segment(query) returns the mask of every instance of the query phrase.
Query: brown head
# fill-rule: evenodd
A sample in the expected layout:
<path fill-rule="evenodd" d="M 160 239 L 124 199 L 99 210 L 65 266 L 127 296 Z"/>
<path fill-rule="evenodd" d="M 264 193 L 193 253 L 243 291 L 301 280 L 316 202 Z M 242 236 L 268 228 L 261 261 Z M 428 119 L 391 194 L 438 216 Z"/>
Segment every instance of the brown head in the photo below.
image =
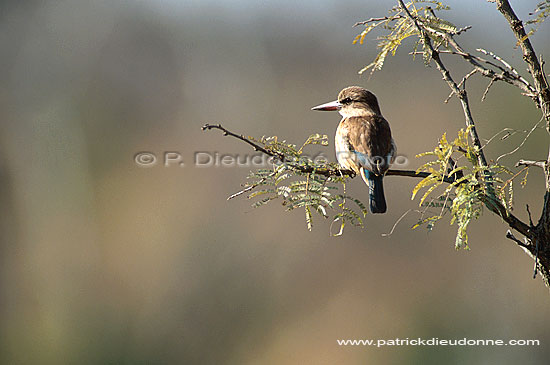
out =
<path fill-rule="evenodd" d="M 339 111 L 341 115 L 346 117 L 351 116 L 358 116 L 368 114 L 376 114 L 381 115 L 381 114 L 377 99 L 375 95 L 369 91 L 359 86 L 351 86 L 344 89 L 340 92 L 336 101 L 320 105 L 313 108 L 311 110 L 324 111 Z"/>

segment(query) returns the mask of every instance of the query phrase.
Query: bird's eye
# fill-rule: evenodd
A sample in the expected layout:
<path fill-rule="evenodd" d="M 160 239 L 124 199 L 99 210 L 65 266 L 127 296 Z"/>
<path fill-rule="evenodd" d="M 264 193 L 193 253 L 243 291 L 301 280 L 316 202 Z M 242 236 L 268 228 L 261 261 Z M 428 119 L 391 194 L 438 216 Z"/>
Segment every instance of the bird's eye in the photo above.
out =
<path fill-rule="evenodd" d="M 351 103 L 352 100 L 350 100 L 352 99 L 348 97 L 343 99 L 340 102 L 343 104 L 347 104 Z"/>

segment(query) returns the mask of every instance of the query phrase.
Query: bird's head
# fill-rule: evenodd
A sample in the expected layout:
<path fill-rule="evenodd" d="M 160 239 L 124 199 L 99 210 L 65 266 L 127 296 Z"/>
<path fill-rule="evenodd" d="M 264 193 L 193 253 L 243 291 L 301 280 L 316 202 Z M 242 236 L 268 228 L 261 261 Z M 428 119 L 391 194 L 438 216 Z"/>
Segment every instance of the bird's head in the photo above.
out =
<path fill-rule="evenodd" d="M 363 116 L 369 114 L 381 114 L 377 99 L 375 95 L 369 91 L 361 87 L 355 86 L 352 86 L 345 88 L 340 92 L 336 101 L 323 104 L 312 108 L 312 110 L 319 111 L 339 111 L 340 114 L 345 117 L 358 116 Z"/>

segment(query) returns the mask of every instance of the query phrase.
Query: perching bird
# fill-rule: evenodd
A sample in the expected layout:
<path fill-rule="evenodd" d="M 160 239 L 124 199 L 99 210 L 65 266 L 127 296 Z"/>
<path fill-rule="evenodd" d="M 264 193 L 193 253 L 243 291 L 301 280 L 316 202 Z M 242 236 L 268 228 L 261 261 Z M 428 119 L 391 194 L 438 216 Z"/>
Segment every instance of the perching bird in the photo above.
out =
<path fill-rule="evenodd" d="M 381 114 L 376 96 L 364 88 L 356 86 L 352 86 L 344 89 L 340 92 L 336 101 L 331 102 L 314 107 L 312 110 L 323 111 L 338 111 L 343 117 L 338 126 L 335 139 L 335 145 L 337 160 L 342 168 L 352 170 L 361 175 L 364 181 L 369 187 L 369 205 L 372 213 L 385 213 L 387 208 L 383 188 L 383 177 L 393 162 L 396 154 L 396 146 L 391 135 L 390 125 Z"/>

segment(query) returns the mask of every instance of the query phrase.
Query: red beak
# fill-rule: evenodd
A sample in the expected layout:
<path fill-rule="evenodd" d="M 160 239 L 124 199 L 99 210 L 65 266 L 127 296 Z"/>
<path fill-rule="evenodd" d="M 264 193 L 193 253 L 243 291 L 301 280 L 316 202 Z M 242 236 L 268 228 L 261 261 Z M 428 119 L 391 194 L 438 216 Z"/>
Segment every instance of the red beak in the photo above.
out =
<path fill-rule="evenodd" d="M 338 100 L 316 106 L 312 108 L 312 110 L 317 111 L 336 111 L 341 109 L 342 105 Z"/>

